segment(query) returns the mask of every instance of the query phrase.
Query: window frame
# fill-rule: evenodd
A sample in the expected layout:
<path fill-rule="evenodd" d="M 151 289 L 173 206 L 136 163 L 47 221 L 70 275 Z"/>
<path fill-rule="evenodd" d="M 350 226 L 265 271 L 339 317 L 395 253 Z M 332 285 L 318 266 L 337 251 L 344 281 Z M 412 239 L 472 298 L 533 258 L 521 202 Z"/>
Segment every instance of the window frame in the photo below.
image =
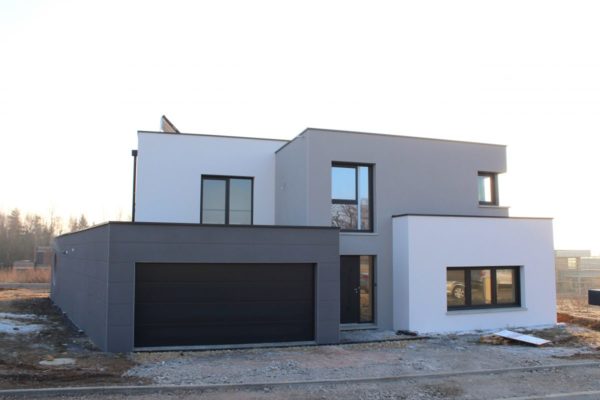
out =
<path fill-rule="evenodd" d="M 480 200 L 478 197 L 479 205 L 490 206 L 495 206 L 499 205 L 498 177 L 498 173 L 494 172 L 484 171 L 478 171 L 477 190 L 478 196 L 479 198 L 479 183 L 480 177 L 489 177 L 491 181 L 491 201 Z"/>
<path fill-rule="evenodd" d="M 460 270 L 464 271 L 465 301 L 465 305 L 450 306 L 446 297 L 447 311 L 467 310 L 488 309 L 521 307 L 521 279 L 520 275 L 521 271 L 521 266 L 473 266 L 469 267 L 446 267 L 446 285 L 448 281 L 447 276 L 448 271 L 455 271 Z M 480 304 L 472 305 L 471 278 L 471 271 L 475 270 L 490 270 L 491 282 L 491 298 L 492 300 L 490 304 Z M 515 289 L 515 301 L 511 303 L 497 303 L 497 270 L 506 270 L 508 269 L 513 270 L 514 283 Z M 447 288 L 446 295 L 447 297 Z"/>
<path fill-rule="evenodd" d="M 374 188 L 373 176 L 374 164 L 364 163 L 343 162 L 333 161 L 331 164 L 330 175 L 331 177 L 331 172 L 334 167 L 349 168 L 353 168 L 355 171 L 355 200 L 339 199 L 333 199 L 333 181 L 331 181 L 330 190 L 331 188 L 330 199 L 330 219 L 331 217 L 331 205 L 336 204 L 353 204 L 359 207 L 359 174 L 358 167 L 364 167 L 368 168 L 368 174 L 369 186 L 368 190 L 369 202 L 369 229 L 340 229 L 340 232 L 374 232 L 374 209 L 373 186 Z"/>
<path fill-rule="evenodd" d="M 254 225 L 254 177 L 242 176 L 216 175 L 201 175 L 200 209 L 200 224 L 207 225 L 226 225 L 243 226 L 247 224 L 229 224 L 230 202 L 230 180 L 235 179 L 243 179 L 250 180 L 251 186 L 251 191 L 250 195 L 251 199 L 250 206 L 250 225 Z M 204 186 L 204 180 L 220 180 L 225 181 L 225 221 L 223 224 L 205 223 L 203 221 L 203 208 Z"/>

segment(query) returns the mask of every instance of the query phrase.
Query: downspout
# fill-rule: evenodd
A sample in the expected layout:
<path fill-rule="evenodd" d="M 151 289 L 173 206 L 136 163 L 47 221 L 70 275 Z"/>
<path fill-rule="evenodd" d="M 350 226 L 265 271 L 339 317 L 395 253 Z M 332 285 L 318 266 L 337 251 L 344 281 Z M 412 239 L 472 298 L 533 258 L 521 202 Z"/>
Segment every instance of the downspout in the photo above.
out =
<path fill-rule="evenodd" d="M 133 180 L 132 201 L 132 222 L 135 222 L 135 218 L 136 198 L 136 187 L 137 165 L 137 159 L 138 151 L 136 150 L 132 150 L 131 154 L 133 157 Z"/>

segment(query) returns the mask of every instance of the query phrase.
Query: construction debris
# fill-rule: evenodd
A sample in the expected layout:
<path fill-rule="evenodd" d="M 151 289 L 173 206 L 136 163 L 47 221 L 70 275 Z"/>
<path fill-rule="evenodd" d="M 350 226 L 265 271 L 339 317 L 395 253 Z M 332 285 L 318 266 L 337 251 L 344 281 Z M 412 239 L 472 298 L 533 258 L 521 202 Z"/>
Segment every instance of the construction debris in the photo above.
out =
<path fill-rule="evenodd" d="M 496 336 L 515 341 L 523 342 L 529 344 L 537 346 L 546 345 L 544 344 L 552 343 L 548 340 L 542 339 L 537 337 L 516 332 L 507 330 L 504 330 L 493 334 Z"/>

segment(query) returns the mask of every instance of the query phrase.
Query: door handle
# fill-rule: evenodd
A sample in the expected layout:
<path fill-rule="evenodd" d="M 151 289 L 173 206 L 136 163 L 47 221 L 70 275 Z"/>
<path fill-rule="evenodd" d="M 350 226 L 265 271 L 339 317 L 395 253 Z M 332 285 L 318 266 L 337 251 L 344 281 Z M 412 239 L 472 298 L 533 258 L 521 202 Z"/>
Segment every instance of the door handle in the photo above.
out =
<path fill-rule="evenodd" d="M 360 287 L 356 287 L 358 288 L 354 288 L 354 293 L 357 294 L 359 293 L 360 289 Z"/>

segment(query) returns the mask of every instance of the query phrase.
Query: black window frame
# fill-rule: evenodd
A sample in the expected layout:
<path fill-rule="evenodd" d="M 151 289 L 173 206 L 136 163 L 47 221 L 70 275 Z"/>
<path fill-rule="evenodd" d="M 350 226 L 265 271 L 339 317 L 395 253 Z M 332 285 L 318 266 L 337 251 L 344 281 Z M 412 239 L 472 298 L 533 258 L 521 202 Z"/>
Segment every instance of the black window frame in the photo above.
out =
<path fill-rule="evenodd" d="M 200 224 L 211 225 L 229 225 L 244 226 L 245 224 L 229 224 L 230 200 L 230 179 L 243 179 L 250 180 L 251 184 L 251 214 L 250 225 L 253 225 L 254 209 L 254 177 L 242 176 L 211 175 L 201 175 L 200 211 Z M 204 185 L 204 180 L 220 180 L 225 181 L 225 221 L 223 224 L 205 223 L 203 221 L 203 207 Z"/>
<path fill-rule="evenodd" d="M 499 205 L 498 179 L 498 173 L 494 172 L 484 171 L 478 171 L 477 189 L 478 197 L 479 197 L 479 177 L 489 177 L 491 181 L 491 201 L 483 201 L 479 199 L 479 205 L 490 206 L 495 206 Z"/>
<path fill-rule="evenodd" d="M 461 310 L 507 308 L 521 307 L 521 287 L 520 276 L 521 266 L 477 266 L 473 267 L 446 267 L 446 284 L 447 282 L 447 272 L 450 271 L 464 270 L 465 301 L 464 305 L 451 306 L 447 304 L 447 310 L 450 311 Z M 475 270 L 490 270 L 491 279 L 492 299 L 491 304 L 480 304 L 474 305 L 472 304 L 471 281 L 471 271 Z M 511 303 L 497 303 L 497 281 L 496 270 L 506 270 L 508 269 L 513 270 L 514 283 L 515 289 L 515 302 Z"/>
<path fill-rule="evenodd" d="M 331 193 L 331 204 L 354 204 L 359 207 L 358 181 L 359 177 L 358 171 L 358 167 L 367 167 L 368 169 L 369 188 L 368 192 L 369 198 L 369 229 L 340 229 L 341 232 L 374 232 L 374 209 L 373 186 L 374 188 L 373 176 L 374 164 L 364 163 L 342 162 L 333 161 L 331 165 L 331 169 L 335 167 L 348 168 L 355 168 L 355 200 L 339 199 L 333 199 L 333 193 Z M 331 190 L 333 190 L 333 182 L 331 182 Z M 331 210 L 330 212 L 330 219 L 331 217 Z M 331 175 L 331 170 L 330 171 L 330 177 Z"/>

